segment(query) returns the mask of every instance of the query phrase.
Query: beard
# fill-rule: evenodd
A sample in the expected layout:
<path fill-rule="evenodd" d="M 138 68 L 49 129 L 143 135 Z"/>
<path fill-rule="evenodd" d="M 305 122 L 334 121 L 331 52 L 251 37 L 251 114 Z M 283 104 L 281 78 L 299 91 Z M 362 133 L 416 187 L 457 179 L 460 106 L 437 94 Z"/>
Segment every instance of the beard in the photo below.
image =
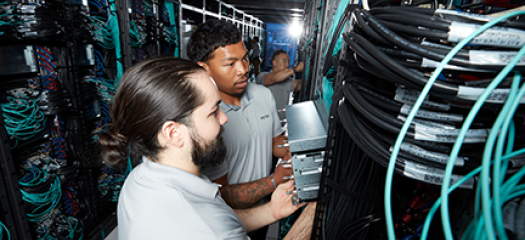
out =
<path fill-rule="evenodd" d="M 222 126 L 220 132 L 216 138 L 210 141 L 206 141 L 201 137 L 192 129 L 191 137 L 192 139 L 192 159 L 193 163 L 197 166 L 206 167 L 212 167 L 220 164 L 225 160 L 226 152 L 226 148 L 223 142 L 221 135 L 223 131 Z M 199 142 L 203 142 L 202 144 Z"/>

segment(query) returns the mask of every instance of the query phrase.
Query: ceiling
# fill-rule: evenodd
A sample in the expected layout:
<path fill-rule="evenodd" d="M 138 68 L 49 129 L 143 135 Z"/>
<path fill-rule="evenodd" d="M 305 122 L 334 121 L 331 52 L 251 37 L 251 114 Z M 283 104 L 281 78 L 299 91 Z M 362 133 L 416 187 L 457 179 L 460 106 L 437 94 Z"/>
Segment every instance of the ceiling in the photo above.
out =
<path fill-rule="evenodd" d="M 238 9 L 243 11 L 248 14 L 252 15 L 258 18 L 266 23 L 274 23 L 289 24 L 293 19 L 298 19 L 302 20 L 304 15 L 304 8 L 305 0 L 261 0 L 257 1 L 251 0 L 223 0 L 223 2 L 227 3 L 234 6 Z"/>

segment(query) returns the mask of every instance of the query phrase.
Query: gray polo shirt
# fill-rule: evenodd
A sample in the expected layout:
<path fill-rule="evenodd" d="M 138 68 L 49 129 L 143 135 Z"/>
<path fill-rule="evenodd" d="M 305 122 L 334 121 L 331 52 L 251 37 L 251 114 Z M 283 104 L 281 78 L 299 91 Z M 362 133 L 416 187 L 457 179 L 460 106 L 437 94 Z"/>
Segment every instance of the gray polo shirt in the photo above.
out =
<path fill-rule="evenodd" d="M 226 161 L 222 164 L 213 168 L 203 169 L 202 173 L 207 175 L 211 179 L 216 179 L 228 173 L 228 183 L 232 184 L 249 182 L 263 178 L 270 175 L 273 150 L 272 139 L 282 133 L 281 125 L 278 118 L 275 106 L 275 101 L 270 91 L 265 87 L 249 82 L 241 99 L 241 107 L 229 105 L 223 102 L 219 105 L 221 109 L 228 117 L 228 122 L 223 125 L 224 131 L 222 135 L 227 150 Z"/>
<path fill-rule="evenodd" d="M 231 239 L 248 240 L 245 228 L 241 220 L 235 213 L 224 201 L 221 197 L 218 189 L 218 185 L 213 183 L 204 175 L 200 178 L 183 170 L 154 162 L 143 157 L 143 163 L 139 164 L 130 174 L 126 180 L 121 191 L 118 204 L 118 235 L 120 240 L 169 239 Z"/>
<path fill-rule="evenodd" d="M 281 82 L 266 86 L 272 93 L 275 99 L 276 103 L 276 109 L 283 109 L 286 105 L 290 105 L 291 94 L 293 93 L 293 84 L 295 80 L 290 77 L 285 80 Z M 270 72 L 261 72 L 256 79 L 256 83 L 263 84 L 264 77 Z M 284 111 L 280 111 L 278 115 L 281 120 L 287 117 Z"/>

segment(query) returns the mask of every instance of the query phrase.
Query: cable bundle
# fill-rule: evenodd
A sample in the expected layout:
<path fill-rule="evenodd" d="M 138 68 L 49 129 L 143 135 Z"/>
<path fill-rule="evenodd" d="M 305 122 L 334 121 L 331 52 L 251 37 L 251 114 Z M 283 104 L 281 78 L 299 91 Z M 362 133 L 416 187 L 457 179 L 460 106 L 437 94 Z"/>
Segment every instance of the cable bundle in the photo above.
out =
<path fill-rule="evenodd" d="M 513 54 L 507 65 L 493 64 L 487 68 L 489 72 L 500 71 L 488 85 L 479 89 L 474 102 L 465 118 L 461 123 L 462 127 L 457 132 L 457 136 L 451 139 L 453 143 L 445 169 L 442 173 L 441 195 L 443 199 L 438 199 L 430 211 L 421 234 L 421 239 L 425 239 L 428 235 L 428 228 L 435 212 L 441 204 L 441 215 L 444 232 L 446 239 L 454 239 L 450 222 L 448 194 L 462 184 L 468 181 L 473 181 L 472 176 L 480 174 L 476 192 L 475 211 L 471 224 L 463 235 L 463 239 L 496 239 L 496 235 L 502 239 L 507 239 L 503 224 L 501 209 L 503 203 L 515 197 L 525 194 L 522 187 L 519 183 L 525 173 L 523 166 L 518 172 L 509 171 L 510 159 L 524 153 L 523 144 L 516 137 L 517 128 L 514 117 L 522 100 L 525 93 L 525 85 L 520 86 L 521 74 L 516 66 L 525 54 L 525 48 L 521 48 L 519 52 Z M 515 25 L 520 23 L 505 21 L 509 17 L 525 14 L 523 11 L 517 11 L 498 18 L 472 31 L 466 31 L 467 35 L 453 48 L 442 56 L 434 54 L 429 54 L 433 57 L 443 59 L 431 76 L 426 80 L 420 94 L 415 101 L 399 132 L 389 160 L 385 188 L 385 216 L 389 238 L 394 239 L 394 227 L 392 221 L 392 212 L 390 200 L 391 195 L 392 177 L 397 165 L 396 161 L 400 160 L 403 141 L 410 138 L 410 132 L 414 118 L 427 97 L 432 87 L 438 93 L 431 95 L 436 96 L 443 94 L 443 99 L 454 100 L 470 100 L 460 94 L 462 85 L 454 84 L 436 84 L 436 81 L 448 63 L 459 63 L 465 60 L 458 57 L 465 53 L 462 48 L 473 39 L 475 44 L 486 35 L 492 35 L 497 29 L 491 27 L 502 22 L 507 25 Z M 491 103 L 495 108 L 497 116 L 484 139 L 485 145 L 481 159 L 481 165 L 461 178 L 453 178 L 452 173 L 463 145 L 469 142 L 470 128 L 476 125 L 475 119 L 485 103 Z M 365 59 L 360 65 L 365 66 L 369 63 L 377 64 L 374 59 L 360 51 L 356 45 L 352 45 L 357 55 Z M 514 69 L 510 87 L 503 91 L 499 89 L 493 92 L 504 80 Z M 419 85 L 424 82 L 409 81 L 404 77 L 393 75 L 396 80 L 403 81 L 403 85 L 407 84 Z M 350 38 L 357 39 L 361 47 L 366 47 L 366 42 L 362 41 L 358 36 L 350 34 Z M 388 67 L 380 70 L 394 71 L 392 66 L 383 61 L 382 63 Z M 376 25 L 374 19 L 364 14 L 372 26 Z M 501 38 L 497 44 L 508 43 L 509 39 Z M 465 66 L 469 73 L 478 66 Z M 454 94 L 453 89 L 446 89 L 457 85 L 458 93 Z M 500 94 L 499 98 L 494 98 L 494 94 Z M 493 44 L 493 42 L 483 42 L 483 44 Z M 378 57 L 383 55 L 374 52 Z M 419 72 L 412 71 L 415 76 Z M 491 162 L 495 162 L 492 170 Z M 436 52 L 434 48 L 430 53 Z M 401 67 L 397 70 L 403 71 Z M 352 44 L 352 40 L 347 43 Z M 520 33 L 515 31 L 511 33 Z"/>
<path fill-rule="evenodd" d="M 48 155 L 55 153 L 56 149 L 49 149 L 50 145 L 46 143 L 30 150 L 35 151 L 28 156 L 22 159 L 21 169 L 23 172 L 18 182 L 21 187 L 22 199 L 26 202 L 25 206 L 27 214 L 28 220 L 35 225 L 36 234 L 38 239 L 82 239 L 83 231 L 81 222 L 72 216 L 77 214 L 80 209 L 75 186 L 71 181 L 64 184 L 67 180 L 66 171 L 68 170 L 56 159 Z M 65 214 L 72 215 L 67 217 Z"/>
<path fill-rule="evenodd" d="M 99 176 L 98 183 L 97 187 L 103 196 L 109 196 L 109 200 L 113 202 L 118 202 L 119 194 L 125 179 L 129 173 L 127 171 L 124 175 L 116 173 L 113 168 L 102 168 L 102 175 Z"/>
<path fill-rule="evenodd" d="M 16 30 L 12 27 L 15 27 L 24 22 L 23 20 L 19 20 L 14 17 L 18 16 L 15 14 L 16 4 L 10 4 L 6 2 L 2 2 L 1 4 L 0 2 L 0 39 L 3 40 L 13 40 L 17 39 L 17 34 L 15 34 Z"/>
<path fill-rule="evenodd" d="M 355 61 L 362 69 L 375 76 L 388 81 L 404 85 L 408 88 L 419 90 L 428 82 L 428 75 L 446 55 L 452 46 L 440 43 L 456 43 L 480 26 L 481 22 L 475 20 L 484 18 L 473 15 L 455 15 L 449 11 L 411 8 L 392 8 L 374 9 L 369 12 L 357 10 L 354 13 L 356 28 L 354 32 L 344 34 L 344 39 L 356 54 Z M 431 94 L 442 94 L 438 97 L 470 103 L 478 98 L 483 88 L 469 86 L 469 80 L 482 78 L 490 79 L 508 63 L 510 57 L 516 54 L 514 49 L 524 44 L 511 38 L 500 38 L 508 34 L 525 37 L 525 31 L 520 29 L 523 24 L 518 20 L 501 23 L 500 26 L 513 27 L 503 30 L 493 28 L 475 40 L 469 48 L 461 50 L 450 62 L 446 67 L 438 82 L 434 83 Z M 501 96 L 495 94 L 489 102 L 501 104 Z M 500 90 L 504 93 L 509 92 L 507 88 Z"/>
<path fill-rule="evenodd" d="M 404 104 L 384 96 L 368 88 L 361 81 L 347 81 L 344 87 L 345 104 L 339 105 L 340 117 L 346 130 L 358 145 L 370 156 L 381 165 L 387 166 L 390 156 L 390 151 L 395 141 L 395 137 L 400 130 L 408 113 L 412 109 L 412 105 Z M 441 179 L 440 174 L 448 160 L 448 154 L 451 148 L 451 144 L 458 134 L 456 127 L 464 118 L 463 114 L 443 112 L 439 112 L 434 109 L 426 109 L 418 114 L 419 118 L 410 127 L 401 149 L 402 151 L 396 165 L 396 171 L 401 174 L 424 181 L 428 181 L 439 184 Z M 483 126 L 492 119 L 489 114 L 485 119 L 478 119 L 477 125 L 479 129 L 470 131 L 468 147 L 458 158 L 456 165 L 465 169 L 471 169 L 479 166 L 482 154 L 476 151 L 484 143 L 488 132 Z M 422 163 L 425 167 L 427 172 L 419 172 L 415 170 L 420 168 Z"/>
<path fill-rule="evenodd" d="M 50 126 L 51 136 L 53 147 L 54 153 L 53 151 L 52 155 L 61 166 L 63 166 L 67 165 L 67 161 L 66 159 L 67 155 L 66 150 L 66 144 L 65 146 L 66 138 L 65 140 L 64 135 L 63 122 L 57 117 L 59 116 L 53 116 L 55 117 L 51 119 Z"/>
<path fill-rule="evenodd" d="M 40 109 L 36 101 L 23 95 L 17 95 L 16 97 L 12 96 L 7 96 L 7 102 L 0 104 L 7 134 L 16 140 L 16 142 L 13 148 L 18 145 L 18 140 L 28 140 L 34 137 L 45 128 L 45 122 L 46 118 Z"/>
<path fill-rule="evenodd" d="M 135 48 L 140 47 L 145 44 L 146 40 L 145 23 L 145 21 L 130 21 L 130 36 L 131 46 Z"/>
<path fill-rule="evenodd" d="M 98 45 L 104 48 L 109 49 L 115 49 L 115 40 L 113 36 L 111 25 L 116 23 L 112 23 L 117 20 L 114 18 L 109 18 L 109 21 L 107 18 L 98 16 L 86 16 L 90 22 L 90 27 L 93 39 L 97 42 Z"/>
<path fill-rule="evenodd" d="M 8 17 L 9 20 L 13 20 L 19 22 L 15 29 L 19 38 L 32 40 L 37 39 L 50 39 L 51 37 L 55 37 L 63 33 L 61 24 L 60 14 L 59 10 L 48 7 L 46 5 L 30 3 L 27 4 L 19 3 L 16 6 L 15 15 Z"/>
<path fill-rule="evenodd" d="M 36 45 L 35 48 L 39 70 L 41 85 L 43 90 L 38 98 L 38 103 L 42 112 L 46 115 L 54 115 L 62 112 L 66 110 L 71 106 L 70 101 L 66 96 L 65 90 L 59 89 L 58 80 L 57 63 L 53 57 L 50 50 L 43 46 Z"/>

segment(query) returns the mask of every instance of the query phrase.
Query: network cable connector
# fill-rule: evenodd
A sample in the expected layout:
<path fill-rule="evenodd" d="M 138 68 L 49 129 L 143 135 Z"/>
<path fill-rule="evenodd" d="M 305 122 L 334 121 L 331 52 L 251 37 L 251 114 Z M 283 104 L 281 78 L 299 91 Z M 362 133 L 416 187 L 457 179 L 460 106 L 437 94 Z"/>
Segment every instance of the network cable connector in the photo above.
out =
<path fill-rule="evenodd" d="M 324 159 L 328 125 L 328 117 L 331 101 L 327 100 L 317 100 L 286 106 L 286 112 L 288 127 L 288 144 L 291 154 L 291 158 L 288 162 L 292 165 L 295 184 L 295 190 L 291 192 L 293 196 L 294 203 L 316 200 L 318 195 Z"/>

